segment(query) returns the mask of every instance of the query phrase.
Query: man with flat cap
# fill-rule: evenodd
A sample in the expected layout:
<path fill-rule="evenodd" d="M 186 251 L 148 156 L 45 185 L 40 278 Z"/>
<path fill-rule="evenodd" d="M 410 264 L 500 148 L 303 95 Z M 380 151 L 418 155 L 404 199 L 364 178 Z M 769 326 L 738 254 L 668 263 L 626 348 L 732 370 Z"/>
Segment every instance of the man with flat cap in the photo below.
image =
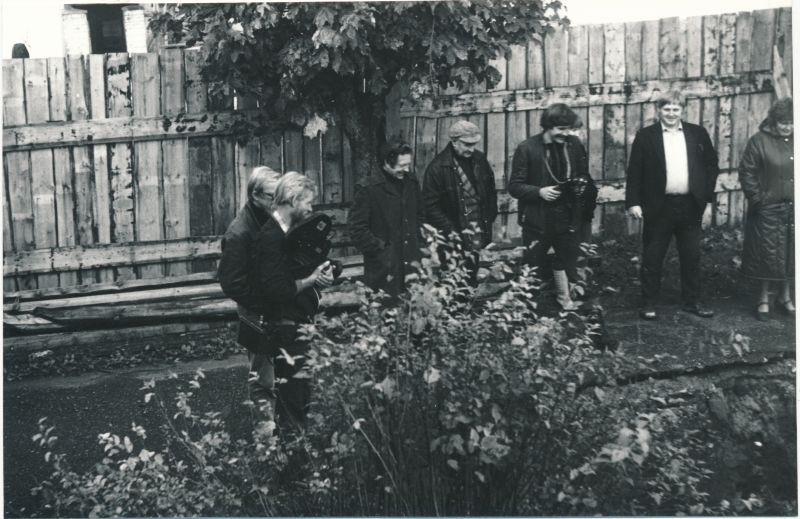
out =
<path fill-rule="evenodd" d="M 448 133 L 450 142 L 432 161 L 425 171 L 422 194 L 425 211 L 425 221 L 448 237 L 452 232 L 460 236 L 464 249 L 473 252 L 467 259 L 471 285 L 477 285 L 477 251 L 492 242 L 492 226 L 498 211 L 494 174 L 484 153 L 475 148 L 481 137 L 481 132 L 476 125 L 465 120 L 460 120 L 451 126 Z M 475 228 L 474 234 L 462 232 Z"/>

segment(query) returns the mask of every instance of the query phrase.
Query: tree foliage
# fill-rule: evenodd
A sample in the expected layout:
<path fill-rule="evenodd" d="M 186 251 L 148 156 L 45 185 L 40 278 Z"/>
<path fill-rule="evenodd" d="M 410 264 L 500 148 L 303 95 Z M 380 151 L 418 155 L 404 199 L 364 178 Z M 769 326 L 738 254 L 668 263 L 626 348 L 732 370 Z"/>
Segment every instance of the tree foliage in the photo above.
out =
<path fill-rule="evenodd" d="M 496 84 L 501 74 L 489 61 L 510 53 L 510 47 L 540 37 L 555 23 L 565 21 L 559 17 L 560 2 L 543 0 L 463 0 L 446 2 L 173 4 L 165 6 L 151 22 L 153 28 L 191 46 L 200 46 L 205 57 L 204 78 L 209 81 L 212 98 L 234 89 L 239 94 L 256 97 L 276 130 L 298 125 L 310 131 L 332 124 L 340 125 L 350 140 L 362 175 L 382 139 L 386 96 L 399 82 L 407 86 L 412 97 L 431 96 L 448 86 L 463 87 L 472 83 Z"/>

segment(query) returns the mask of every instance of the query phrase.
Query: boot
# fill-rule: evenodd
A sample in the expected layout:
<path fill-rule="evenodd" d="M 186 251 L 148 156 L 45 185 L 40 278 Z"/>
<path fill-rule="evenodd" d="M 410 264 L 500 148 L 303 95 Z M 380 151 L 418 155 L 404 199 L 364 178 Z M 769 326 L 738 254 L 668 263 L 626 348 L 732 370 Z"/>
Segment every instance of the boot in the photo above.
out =
<path fill-rule="evenodd" d="M 569 311 L 573 311 L 577 309 L 579 305 L 572 301 L 570 294 L 570 284 L 565 270 L 554 270 L 553 272 L 554 282 L 556 290 L 556 299 L 563 310 Z"/>

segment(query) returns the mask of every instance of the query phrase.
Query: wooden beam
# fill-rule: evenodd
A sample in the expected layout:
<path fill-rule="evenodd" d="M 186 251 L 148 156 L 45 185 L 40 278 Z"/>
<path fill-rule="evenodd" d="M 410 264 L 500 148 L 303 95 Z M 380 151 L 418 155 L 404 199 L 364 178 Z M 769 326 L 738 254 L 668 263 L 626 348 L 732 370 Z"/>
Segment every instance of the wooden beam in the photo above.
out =
<path fill-rule="evenodd" d="M 768 92 L 773 90 L 772 76 L 770 72 L 759 71 L 725 76 L 698 78 L 682 78 L 560 87 L 464 94 L 452 96 L 442 96 L 436 99 L 436 107 L 431 99 L 415 105 L 404 99 L 401 110 L 404 117 L 414 116 L 432 118 L 477 113 L 510 112 L 544 108 L 555 102 L 561 102 L 573 107 L 652 102 L 662 93 L 669 90 L 679 90 L 688 98 L 708 98 L 741 94 Z"/>
<path fill-rule="evenodd" d="M 179 113 L 173 116 L 155 116 L 113 117 L 105 119 L 66 121 L 3 127 L 3 152 L 93 144 L 127 142 L 159 141 L 206 135 L 222 135 L 232 133 L 234 126 L 248 122 L 260 126 L 266 125 L 263 113 L 259 110 L 211 112 L 193 114 Z"/>

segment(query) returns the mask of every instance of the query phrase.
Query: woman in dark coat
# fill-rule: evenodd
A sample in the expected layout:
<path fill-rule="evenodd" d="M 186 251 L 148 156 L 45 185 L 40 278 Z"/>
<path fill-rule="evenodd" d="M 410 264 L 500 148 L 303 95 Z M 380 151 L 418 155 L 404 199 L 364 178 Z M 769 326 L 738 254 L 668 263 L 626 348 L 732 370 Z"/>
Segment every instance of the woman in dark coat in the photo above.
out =
<path fill-rule="evenodd" d="M 749 204 L 745 230 L 744 247 L 742 257 L 742 273 L 746 276 L 760 281 L 757 317 L 764 321 L 769 314 L 769 294 L 770 282 L 780 283 L 780 292 L 776 300 L 777 308 L 789 314 L 795 314 L 795 309 L 791 296 L 791 286 L 794 275 L 793 167 L 793 111 L 791 98 L 785 98 L 777 101 L 770 109 L 767 118 L 760 124 L 759 133 L 751 137 L 743 153 L 739 167 L 739 179 Z"/>

